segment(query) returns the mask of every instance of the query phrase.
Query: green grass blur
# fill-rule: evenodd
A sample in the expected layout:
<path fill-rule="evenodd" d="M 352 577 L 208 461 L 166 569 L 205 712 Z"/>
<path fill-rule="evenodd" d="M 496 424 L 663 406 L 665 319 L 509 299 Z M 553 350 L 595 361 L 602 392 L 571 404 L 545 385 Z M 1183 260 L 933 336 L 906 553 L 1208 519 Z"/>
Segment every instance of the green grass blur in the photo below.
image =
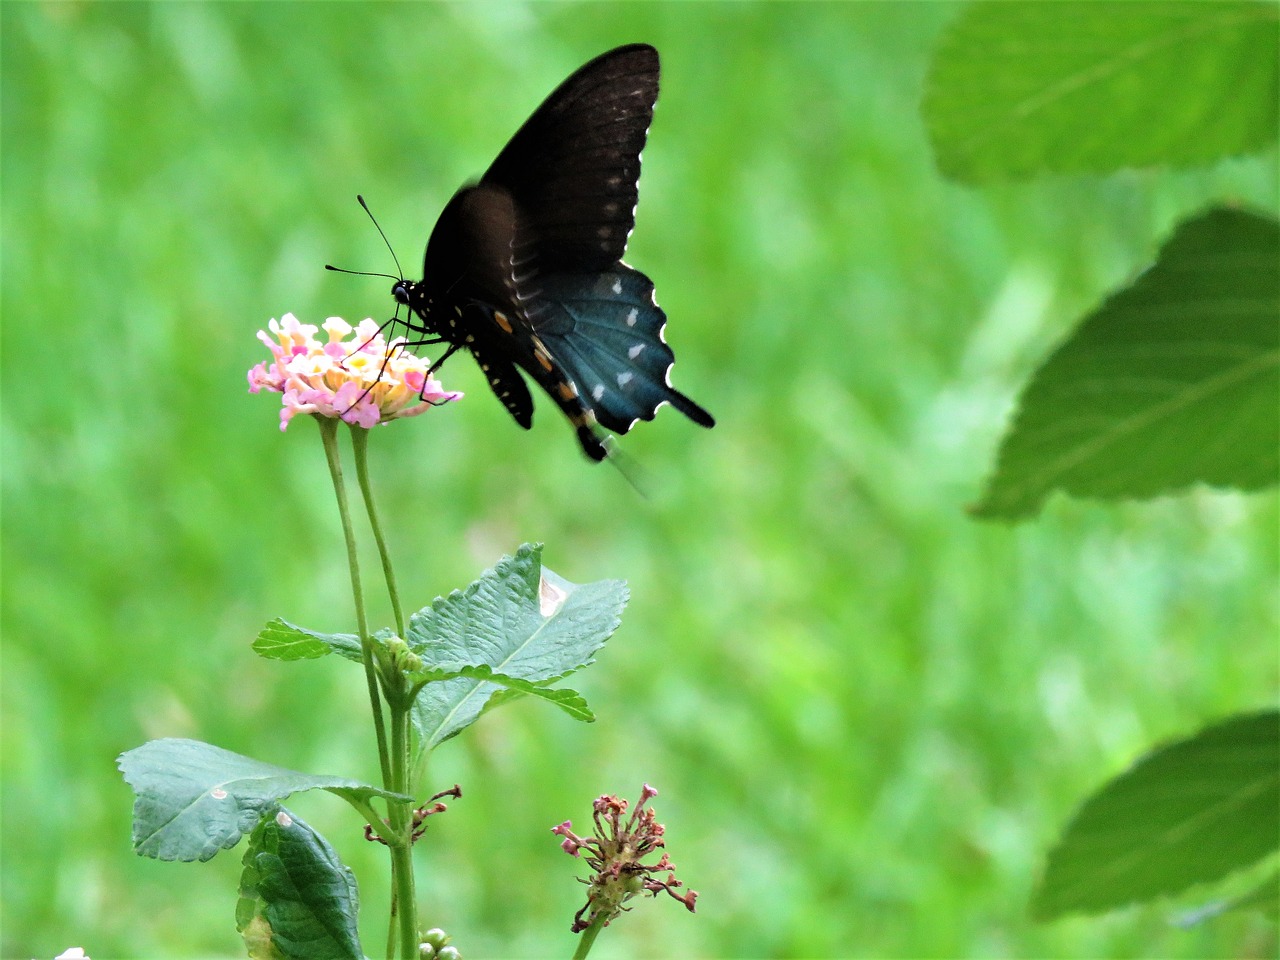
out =
<path fill-rule="evenodd" d="M 587 820 L 591 798 L 653 783 L 679 874 L 702 895 L 694 917 L 672 902 L 644 903 L 599 939 L 596 957 L 1186 957 L 1275 955 L 1275 931 L 1247 915 L 1179 931 L 1160 905 L 1036 926 L 1025 910 L 1045 850 L 1077 800 L 1161 738 L 1190 732 L 1209 718 L 1274 702 L 1277 691 L 1277 497 L 1213 493 L 1115 506 L 1054 499 L 1039 520 L 1012 528 L 968 519 L 1020 384 L 1081 313 L 1144 266 L 1175 221 L 1220 198 L 1276 209 L 1276 153 L 1191 172 L 1144 171 L 971 191 L 939 178 L 917 113 L 931 45 L 956 8 L 940 4 L 90 4 L 1 4 L 3 188 L 3 957 L 47 957 L 79 944 L 94 958 L 243 956 L 232 921 L 241 850 L 197 866 L 140 860 L 129 849 L 130 793 L 113 767 L 116 754 L 155 736 L 190 736 L 300 770 L 376 778 L 361 677 L 345 663 L 268 664 L 248 649 L 259 626 L 276 615 L 326 631 L 353 629 L 340 534 L 316 429 L 302 420 L 281 436 L 276 396 L 248 396 L 243 372 L 266 355 L 253 336 L 272 316 L 389 316 L 389 281 L 326 274 L 323 263 L 388 272 L 389 256 L 353 198 L 363 192 L 412 275 L 436 213 L 464 178 L 478 175 L 542 97 L 576 66 L 615 44 L 643 39 L 661 49 L 664 75 L 628 260 L 654 277 L 678 360 L 673 380 L 720 420 L 706 433 L 668 410 L 623 443 L 646 476 L 643 500 L 613 470 L 584 462 L 565 423 L 544 399 L 532 433 L 515 428 L 467 359 L 451 360 L 442 379 L 468 399 L 372 437 L 373 470 L 409 606 L 456 588 L 526 539 L 546 542 L 546 564 L 573 581 L 626 577 L 633 601 L 598 664 L 574 680 L 600 718 L 585 726 L 531 701 L 492 714 L 433 756 L 431 783 L 466 790 L 420 848 L 422 919 L 452 932 L 466 957 L 566 957 L 582 888 L 548 828 Z M 332 840 L 363 883 L 365 951 L 382 955 L 386 860 L 337 799 L 310 794 L 290 804 Z M 365 567 L 376 623 L 388 622 L 371 551 Z"/>

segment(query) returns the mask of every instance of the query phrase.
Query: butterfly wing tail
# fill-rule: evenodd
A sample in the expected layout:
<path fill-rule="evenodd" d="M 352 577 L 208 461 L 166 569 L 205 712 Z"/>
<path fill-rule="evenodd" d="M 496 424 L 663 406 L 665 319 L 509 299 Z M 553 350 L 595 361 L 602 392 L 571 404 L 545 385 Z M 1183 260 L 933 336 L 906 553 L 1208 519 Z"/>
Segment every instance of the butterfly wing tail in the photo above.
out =
<path fill-rule="evenodd" d="M 708 428 L 714 427 L 716 422 L 713 416 L 706 410 L 690 398 L 672 387 L 668 387 L 667 394 L 667 400 L 674 408 L 682 413 L 698 425 Z"/>

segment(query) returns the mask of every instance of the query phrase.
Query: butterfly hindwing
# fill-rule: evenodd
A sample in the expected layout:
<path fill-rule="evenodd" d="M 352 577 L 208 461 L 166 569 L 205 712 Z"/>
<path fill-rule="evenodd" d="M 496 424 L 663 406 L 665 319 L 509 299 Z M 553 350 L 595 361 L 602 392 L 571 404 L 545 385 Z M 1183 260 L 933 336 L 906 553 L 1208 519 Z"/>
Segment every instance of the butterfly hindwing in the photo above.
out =
<path fill-rule="evenodd" d="M 609 270 L 596 273 L 556 274 L 540 278 L 542 297 L 529 316 L 534 328 L 603 428 L 623 435 L 639 420 L 652 420 L 661 403 L 670 403 L 702 426 L 713 426 L 714 420 L 705 410 L 670 385 L 669 374 L 675 356 L 664 340 L 665 315 L 654 299 L 652 282 L 642 273 L 620 263 Z"/>
<path fill-rule="evenodd" d="M 471 345 L 471 351 L 494 394 L 521 427 L 529 429 L 532 421 L 533 403 L 526 384 L 512 361 L 478 340 Z"/>

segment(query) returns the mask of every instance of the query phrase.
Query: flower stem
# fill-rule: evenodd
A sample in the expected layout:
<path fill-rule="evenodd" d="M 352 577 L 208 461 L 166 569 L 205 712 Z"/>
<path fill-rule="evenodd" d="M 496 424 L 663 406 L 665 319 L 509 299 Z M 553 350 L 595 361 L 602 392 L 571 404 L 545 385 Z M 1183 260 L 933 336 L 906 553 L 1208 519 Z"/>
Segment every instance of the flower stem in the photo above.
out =
<path fill-rule="evenodd" d="M 413 960 L 419 956 L 414 875 L 412 857 L 412 824 L 411 804 L 388 801 L 388 823 L 395 840 L 388 844 L 392 863 L 393 898 L 388 941 L 388 958 L 394 955 L 395 932 L 398 926 L 401 958 Z M 384 780 L 388 789 L 401 793 L 411 793 L 409 771 L 411 698 L 406 696 L 406 679 L 397 672 L 394 676 L 384 674 L 383 681 L 389 718 L 391 740 L 388 764 L 384 762 Z M 379 552 L 386 584 L 399 636 L 403 639 L 405 634 L 404 620 L 393 567 L 376 509 L 368 470 L 367 455 L 369 430 L 352 425 L 351 432 L 356 472 L 370 526 Z"/>
<path fill-rule="evenodd" d="M 595 915 L 588 926 L 582 933 L 572 960 L 585 960 L 593 946 L 595 940 L 604 926 L 604 922 L 607 914 L 602 910 Z"/>
<path fill-rule="evenodd" d="M 374 723 L 384 788 L 394 789 L 382 706 L 373 659 L 372 639 L 369 633 L 359 572 L 358 557 L 346 494 L 336 434 L 337 420 L 316 415 L 315 419 L 319 426 L 338 505 L 348 558 L 358 632 Z"/>
<path fill-rule="evenodd" d="M 367 466 L 367 453 L 369 429 L 351 425 L 350 429 L 357 477 L 362 494 L 371 529 L 378 549 L 398 635 L 405 639 L 405 625 L 394 572 L 376 509 Z"/>
<path fill-rule="evenodd" d="M 417 931 L 415 882 L 412 857 L 413 846 L 412 839 L 413 824 L 409 804 L 391 803 L 389 809 L 391 825 L 401 839 L 401 843 L 390 848 L 393 864 L 394 900 L 399 912 L 401 955 L 404 960 L 414 960 L 419 954 Z M 390 700 L 391 716 L 393 779 L 399 792 L 408 792 L 409 724 L 410 702 L 398 696 Z"/>

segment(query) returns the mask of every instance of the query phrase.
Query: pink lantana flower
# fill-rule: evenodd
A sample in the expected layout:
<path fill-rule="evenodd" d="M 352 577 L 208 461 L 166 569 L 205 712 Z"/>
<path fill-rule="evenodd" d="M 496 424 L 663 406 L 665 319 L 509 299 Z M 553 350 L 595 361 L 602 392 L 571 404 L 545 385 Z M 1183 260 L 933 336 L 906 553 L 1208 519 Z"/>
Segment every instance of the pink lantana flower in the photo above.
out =
<path fill-rule="evenodd" d="M 368 428 L 385 421 L 419 415 L 437 404 L 462 398 L 461 392 L 444 391 L 437 380 L 426 377 L 430 363 L 401 347 L 404 337 L 387 343 L 374 320 L 367 318 L 354 327 L 339 317 L 331 317 L 322 325 L 326 339 L 316 339 L 322 327 L 300 323 L 293 314 L 285 314 L 279 321 L 271 319 L 268 331 L 258 331 L 258 337 L 271 352 L 273 360 L 260 362 L 247 373 L 250 393 L 266 390 L 283 394 L 280 429 L 285 430 L 292 418 L 301 413 L 341 419 L 349 423 Z"/>

